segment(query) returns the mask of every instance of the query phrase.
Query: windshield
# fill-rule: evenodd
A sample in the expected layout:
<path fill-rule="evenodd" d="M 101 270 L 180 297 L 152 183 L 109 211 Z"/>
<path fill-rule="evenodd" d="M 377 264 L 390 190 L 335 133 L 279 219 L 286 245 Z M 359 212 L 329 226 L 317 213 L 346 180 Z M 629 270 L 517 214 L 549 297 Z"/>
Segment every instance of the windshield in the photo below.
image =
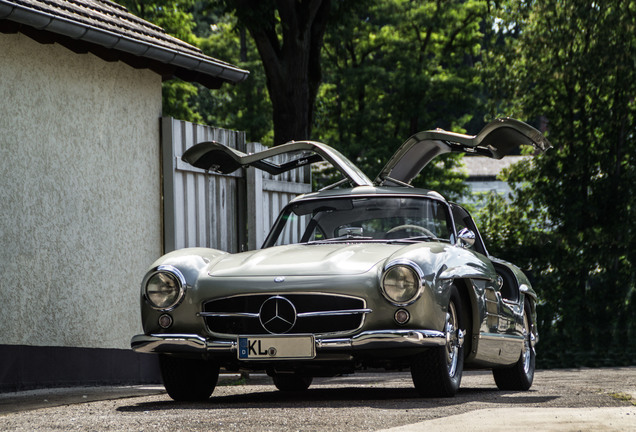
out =
<path fill-rule="evenodd" d="M 447 206 L 441 202 L 428 198 L 386 196 L 366 198 L 345 198 L 314 200 L 291 204 L 284 209 L 265 242 L 265 247 L 299 243 L 345 241 L 421 241 L 435 239 L 449 241 L 452 231 Z"/>

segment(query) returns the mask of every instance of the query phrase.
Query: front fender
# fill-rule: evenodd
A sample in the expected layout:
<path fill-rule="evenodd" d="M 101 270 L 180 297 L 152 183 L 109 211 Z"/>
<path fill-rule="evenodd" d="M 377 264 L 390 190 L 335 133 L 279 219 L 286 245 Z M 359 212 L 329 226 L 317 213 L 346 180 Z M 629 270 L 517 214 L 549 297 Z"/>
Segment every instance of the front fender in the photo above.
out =
<path fill-rule="evenodd" d="M 152 271 L 157 267 L 161 265 L 170 265 L 179 269 L 183 274 L 188 285 L 193 285 L 196 281 L 200 272 L 221 257 L 229 253 L 220 250 L 205 248 L 184 248 L 169 253 L 162 256 L 152 264 L 148 271 Z"/>
<path fill-rule="evenodd" d="M 500 265 L 506 268 L 512 272 L 518 284 L 521 293 L 532 298 L 535 303 L 538 299 L 538 296 L 532 287 L 530 281 L 520 268 L 511 263 L 497 258 L 491 257 L 491 261 Z"/>
<path fill-rule="evenodd" d="M 183 276 L 185 280 L 185 294 L 183 302 L 179 307 L 169 312 L 176 320 L 193 322 L 193 318 L 199 310 L 198 305 L 191 303 L 191 296 L 189 292 L 196 288 L 197 282 L 200 278 L 202 273 L 207 272 L 208 267 L 216 261 L 226 255 L 228 252 L 213 249 L 203 248 L 186 248 L 171 252 L 161 257 L 154 262 L 143 277 L 140 289 L 140 298 L 142 326 L 146 334 L 162 331 L 158 324 L 158 318 L 166 312 L 154 309 L 146 302 L 144 294 L 144 283 L 151 272 L 153 272 L 160 266 L 171 266 L 176 268 Z"/>

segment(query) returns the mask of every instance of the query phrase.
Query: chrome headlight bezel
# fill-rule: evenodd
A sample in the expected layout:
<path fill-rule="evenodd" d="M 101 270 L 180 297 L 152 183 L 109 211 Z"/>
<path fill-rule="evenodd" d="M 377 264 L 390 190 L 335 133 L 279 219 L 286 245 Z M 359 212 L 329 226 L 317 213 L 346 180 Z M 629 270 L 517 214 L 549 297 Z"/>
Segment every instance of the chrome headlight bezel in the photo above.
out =
<path fill-rule="evenodd" d="M 183 300 L 185 296 L 186 286 L 186 281 L 184 276 L 179 269 L 170 265 L 160 265 L 146 274 L 142 283 L 142 294 L 145 301 L 151 308 L 161 311 L 169 311 L 175 309 Z M 168 279 L 162 282 L 168 287 L 171 292 L 163 295 L 169 296 L 163 301 L 157 301 L 152 299 L 158 295 L 149 291 L 152 281 L 162 276 Z"/>
<path fill-rule="evenodd" d="M 402 259 L 389 262 L 384 268 L 380 283 L 381 291 L 386 300 L 396 306 L 407 306 L 412 304 L 420 298 L 423 288 L 423 273 L 420 267 L 415 263 L 409 260 Z M 396 292 L 395 285 L 399 285 L 401 276 L 411 277 L 412 281 L 408 283 L 410 286 L 402 293 Z M 391 281 L 391 277 L 397 277 L 397 281 Z"/>

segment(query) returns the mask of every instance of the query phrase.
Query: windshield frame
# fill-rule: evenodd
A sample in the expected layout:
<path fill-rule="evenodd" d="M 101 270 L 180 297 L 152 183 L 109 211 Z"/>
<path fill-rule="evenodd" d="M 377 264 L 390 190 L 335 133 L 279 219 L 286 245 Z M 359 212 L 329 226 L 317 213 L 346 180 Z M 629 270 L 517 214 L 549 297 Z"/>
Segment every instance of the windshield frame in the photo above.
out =
<path fill-rule="evenodd" d="M 291 207 L 301 204 L 309 204 L 313 202 L 342 200 L 384 198 L 391 198 L 400 199 L 407 198 L 434 201 L 443 206 L 446 217 L 446 221 L 449 231 L 449 238 L 436 238 L 431 241 L 440 241 L 455 244 L 457 237 L 455 228 L 455 224 L 450 204 L 444 198 L 433 195 L 411 194 L 398 194 L 385 193 L 381 194 L 369 194 L 314 197 L 290 202 L 283 208 L 270 230 L 261 248 L 263 249 L 275 246 L 278 239 L 285 225 L 284 218 L 291 213 Z M 357 238 L 354 236 L 338 240 L 331 238 L 324 241 L 317 240 L 305 242 L 290 243 L 293 244 L 313 244 L 336 243 L 341 242 L 350 243 L 353 241 L 383 243 L 412 242 L 417 240 L 409 240 L 409 238 L 397 239 L 375 239 Z"/>

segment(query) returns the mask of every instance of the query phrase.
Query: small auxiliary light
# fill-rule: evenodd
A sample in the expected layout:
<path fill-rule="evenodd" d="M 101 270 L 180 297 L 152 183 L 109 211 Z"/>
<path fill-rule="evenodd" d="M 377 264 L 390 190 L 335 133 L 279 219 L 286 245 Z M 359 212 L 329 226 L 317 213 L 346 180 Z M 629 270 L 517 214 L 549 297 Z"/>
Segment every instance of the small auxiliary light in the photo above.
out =
<path fill-rule="evenodd" d="M 406 324 L 410 319 L 410 315 L 408 311 L 404 309 L 398 309 L 395 313 L 394 318 L 397 323 L 401 325 Z"/>
<path fill-rule="evenodd" d="M 165 329 L 169 328 L 172 324 L 173 320 L 171 316 L 167 314 L 164 314 L 160 316 L 158 321 L 160 326 Z"/>

